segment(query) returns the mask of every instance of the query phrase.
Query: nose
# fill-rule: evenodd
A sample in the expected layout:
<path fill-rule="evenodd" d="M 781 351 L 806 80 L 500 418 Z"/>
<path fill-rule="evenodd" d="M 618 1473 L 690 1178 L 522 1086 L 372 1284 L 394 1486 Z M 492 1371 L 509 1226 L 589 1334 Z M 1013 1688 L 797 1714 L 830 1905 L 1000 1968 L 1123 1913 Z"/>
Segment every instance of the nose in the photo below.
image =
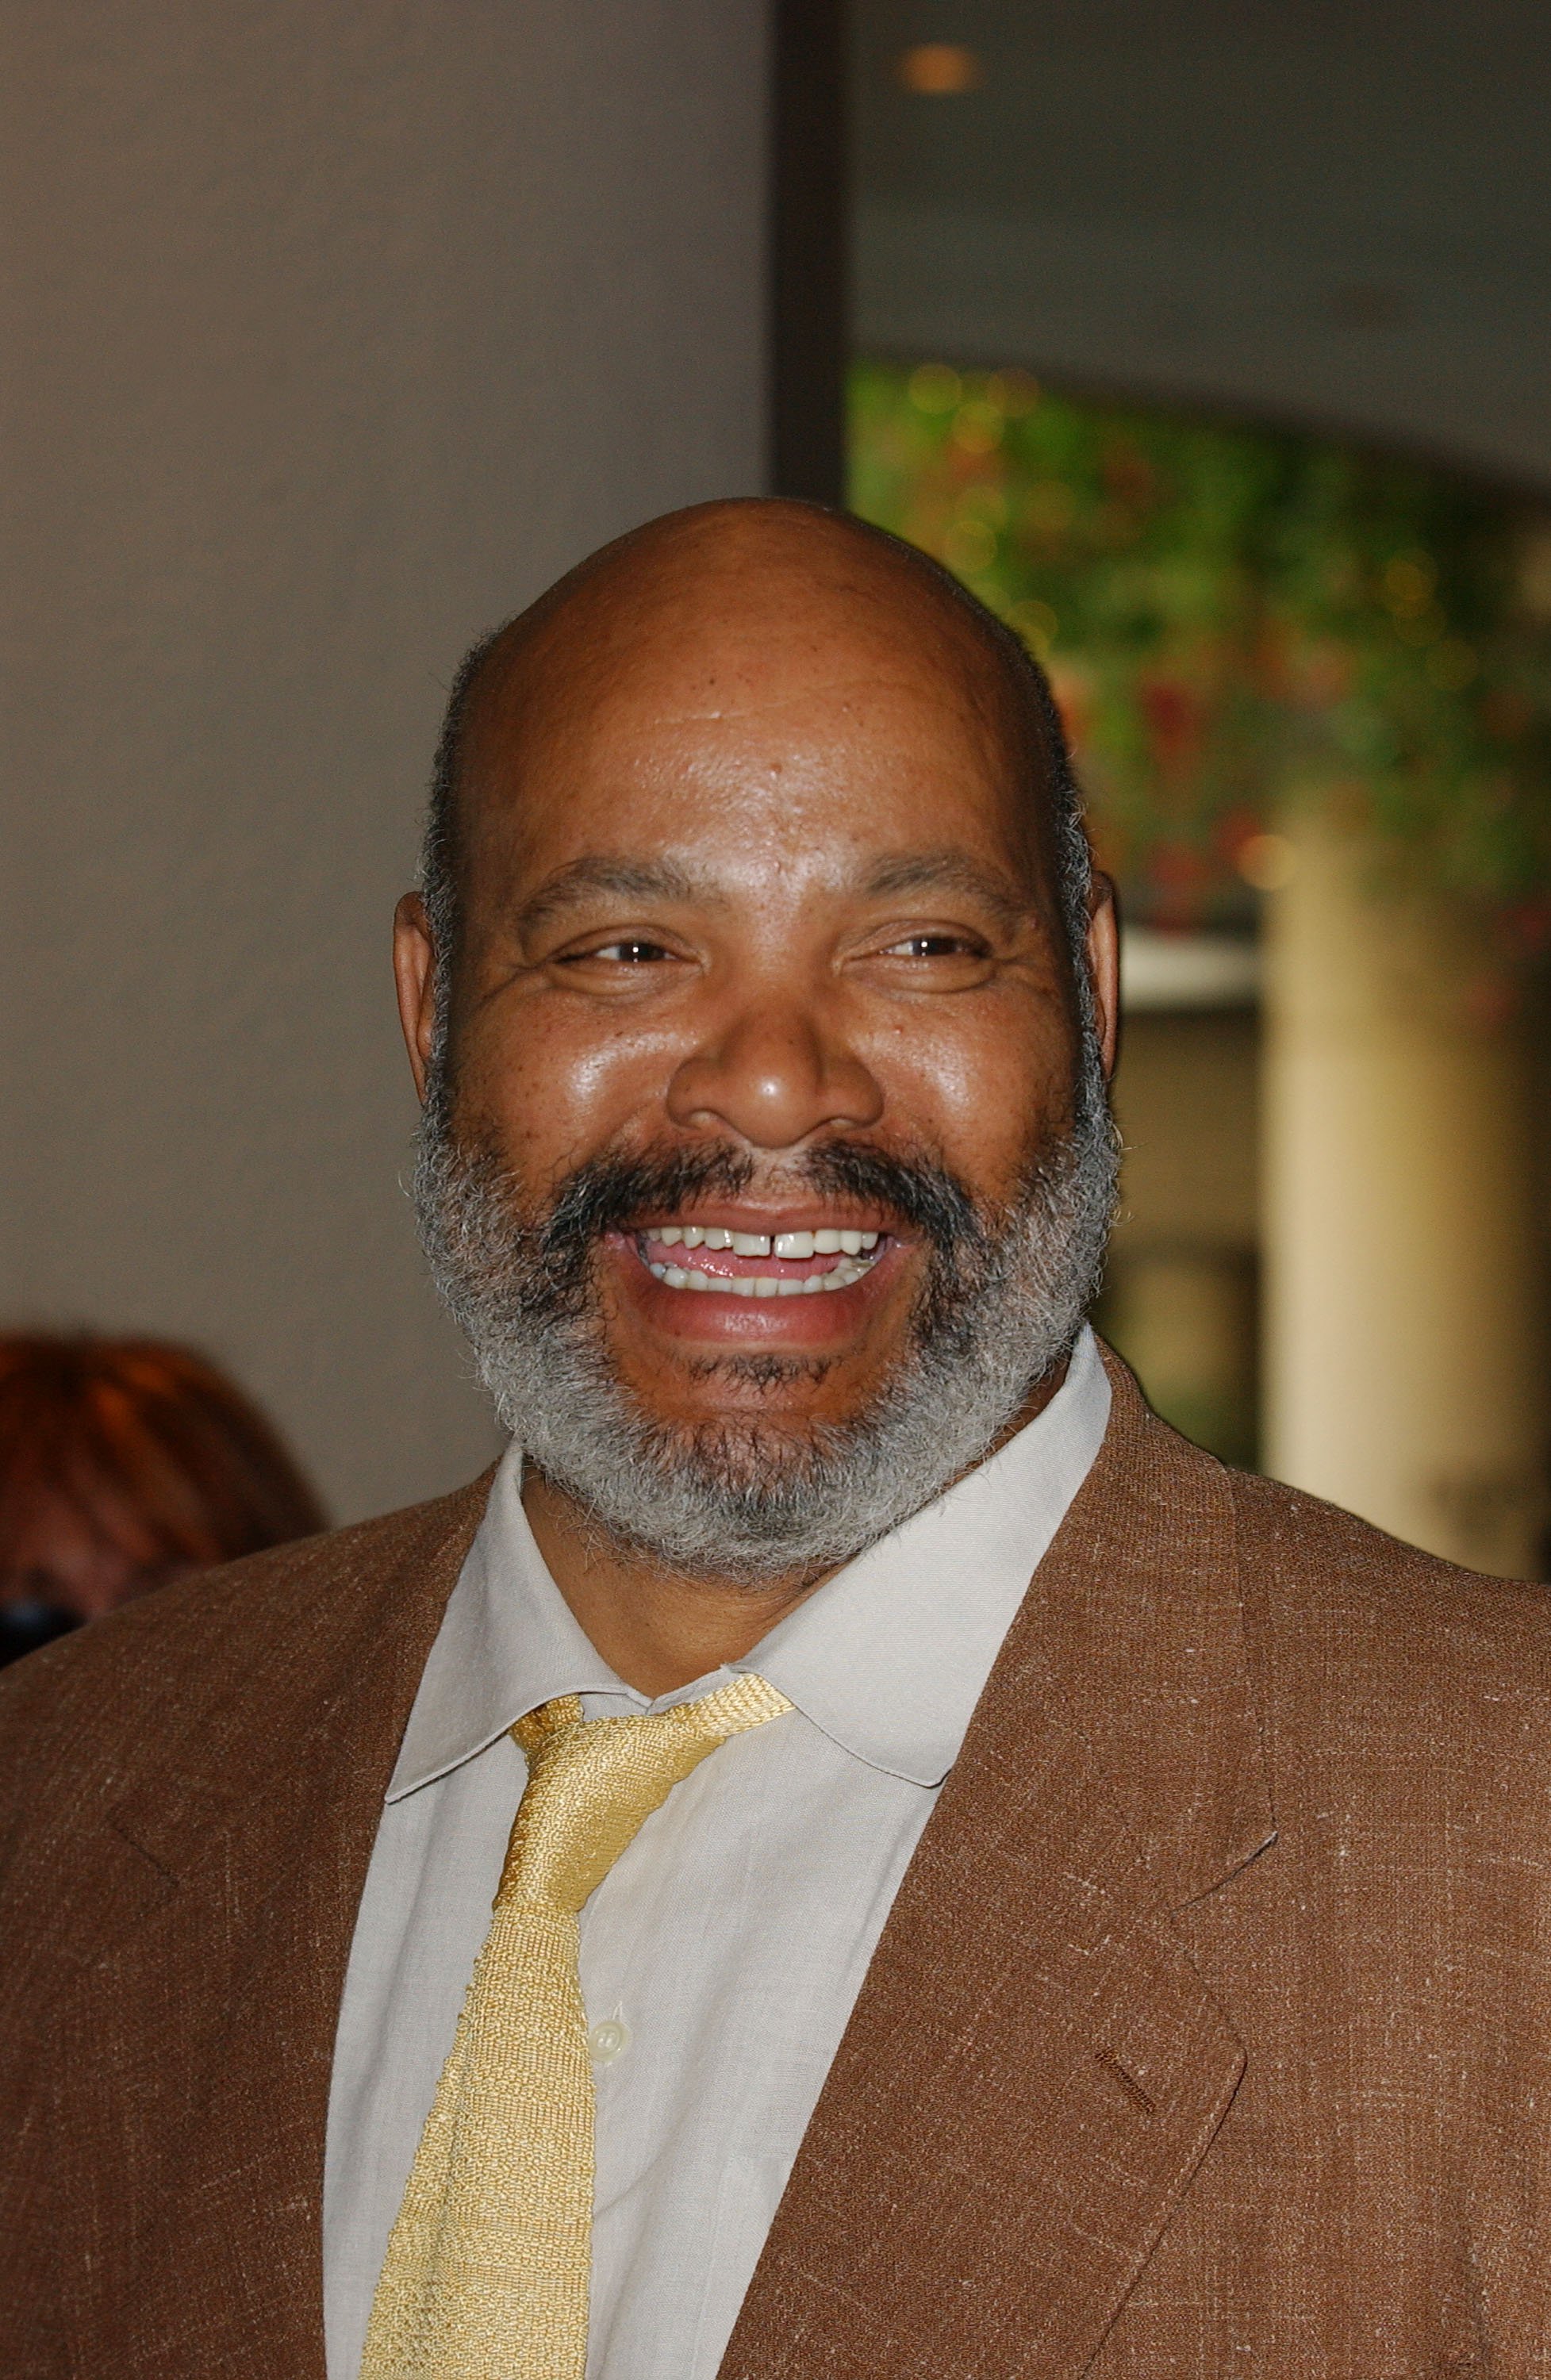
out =
<path fill-rule="evenodd" d="M 754 1148 L 789 1150 L 824 1129 L 864 1129 L 876 1124 L 883 1111 L 883 1091 L 868 1067 L 854 1052 L 830 1043 L 814 1014 L 803 1008 L 769 1000 L 748 1004 L 721 1030 L 682 1062 L 670 1082 L 666 1106 L 673 1121 L 683 1128 L 729 1130 Z"/>

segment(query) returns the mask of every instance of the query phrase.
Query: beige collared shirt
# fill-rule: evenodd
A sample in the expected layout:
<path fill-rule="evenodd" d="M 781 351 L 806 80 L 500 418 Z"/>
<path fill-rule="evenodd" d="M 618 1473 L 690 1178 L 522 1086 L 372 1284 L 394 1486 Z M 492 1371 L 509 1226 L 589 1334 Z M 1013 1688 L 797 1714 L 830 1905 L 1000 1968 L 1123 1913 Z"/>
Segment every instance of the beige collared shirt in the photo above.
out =
<path fill-rule="evenodd" d="M 895 1894 L 1024 1589 L 1097 1454 L 1109 1417 L 1109 1391 L 1091 1333 L 1084 1330 L 1057 1397 L 1006 1447 L 799 1605 L 741 1664 L 781 1688 L 794 1711 L 719 1748 L 647 1823 L 582 1912 L 581 1969 L 597 2083 L 597 2177 L 588 2380 L 713 2380 L 798 2147 Z M 652 1705 L 612 1674 L 574 1621 L 536 1548 L 520 1502 L 521 1454 L 508 1453 L 428 1662 L 388 1793 L 357 1924 L 336 2041 L 327 2139 L 323 2240 L 328 2380 L 357 2380 L 368 2314 L 391 2227 L 480 1943 L 526 1770 L 508 1729 L 543 1700 L 576 1692 L 587 1717 L 655 1708 L 709 1691 L 733 1672 L 723 1669 Z"/>

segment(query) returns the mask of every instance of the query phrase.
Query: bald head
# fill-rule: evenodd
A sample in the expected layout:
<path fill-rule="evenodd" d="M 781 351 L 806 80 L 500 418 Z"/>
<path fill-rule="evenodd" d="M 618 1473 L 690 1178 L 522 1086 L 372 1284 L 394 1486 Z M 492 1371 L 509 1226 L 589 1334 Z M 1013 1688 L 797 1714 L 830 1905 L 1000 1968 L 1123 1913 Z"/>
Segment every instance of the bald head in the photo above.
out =
<path fill-rule="evenodd" d="M 883 684 L 942 680 L 959 708 L 965 737 L 1013 791 L 1048 868 L 1069 946 L 1082 952 L 1091 862 L 1063 733 L 1046 679 L 1019 639 L 939 565 L 910 545 L 852 516 L 782 499 L 746 499 L 703 504 L 663 516 L 601 548 L 467 656 L 452 689 L 439 747 L 422 861 L 422 892 L 442 965 L 458 943 L 469 859 L 489 805 L 519 801 L 533 757 L 566 735 L 607 690 L 658 691 L 685 718 L 720 719 L 756 701 L 794 710 L 833 691 L 848 671 Z"/>

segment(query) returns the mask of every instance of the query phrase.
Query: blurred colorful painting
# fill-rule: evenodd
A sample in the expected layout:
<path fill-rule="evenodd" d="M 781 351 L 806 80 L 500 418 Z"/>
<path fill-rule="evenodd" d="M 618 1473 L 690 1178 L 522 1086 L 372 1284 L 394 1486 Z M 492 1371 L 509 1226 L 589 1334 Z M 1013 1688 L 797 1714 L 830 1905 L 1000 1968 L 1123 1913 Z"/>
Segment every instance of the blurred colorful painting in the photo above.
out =
<path fill-rule="evenodd" d="M 1531 961 L 1551 945 L 1551 517 L 1533 501 L 1419 461 L 1294 432 L 1208 422 L 1048 391 L 1021 370 L 964 371 L 944 361 L 861 360 L 850 380 L 851 506 L 939 557 L 1023 635 L 1048 669 L 1077 750 L 1102 857 L 1125 886 L 1132 917 L 1163 927 L 1247 925 L 1256 893 L 1278 884 L 1290 804 L 1319 801 L 1363 838 L 1375 873 L 1469 907 L 1486 924 L 1506 962 Z"/>

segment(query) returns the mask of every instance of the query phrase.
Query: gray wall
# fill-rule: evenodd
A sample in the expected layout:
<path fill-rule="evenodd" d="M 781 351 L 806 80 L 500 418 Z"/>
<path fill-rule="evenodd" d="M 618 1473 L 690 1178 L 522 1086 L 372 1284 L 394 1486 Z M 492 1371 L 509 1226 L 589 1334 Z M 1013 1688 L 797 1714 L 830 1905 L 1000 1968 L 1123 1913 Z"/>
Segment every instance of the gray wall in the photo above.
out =
<path fill-rule="evenodd" d="M 0 334 L 3 397 L 6 1171 L 0 1317 L 175 1333 L 224 1359 L 288 1427 L 341 1519 L 439 1489 L 480 1463 L 493 1440 L 454 1336 L 424 1286 L 400 1183 L 414 1120 L 386 964 L 391 905 L 409 879 L 420 795 L 444 686 L 462 647 L 599 541 L 664 507 L 761 483 L 766 11 L 760 0 L 10 0 L 0 13 L 8 270 Z"/>

